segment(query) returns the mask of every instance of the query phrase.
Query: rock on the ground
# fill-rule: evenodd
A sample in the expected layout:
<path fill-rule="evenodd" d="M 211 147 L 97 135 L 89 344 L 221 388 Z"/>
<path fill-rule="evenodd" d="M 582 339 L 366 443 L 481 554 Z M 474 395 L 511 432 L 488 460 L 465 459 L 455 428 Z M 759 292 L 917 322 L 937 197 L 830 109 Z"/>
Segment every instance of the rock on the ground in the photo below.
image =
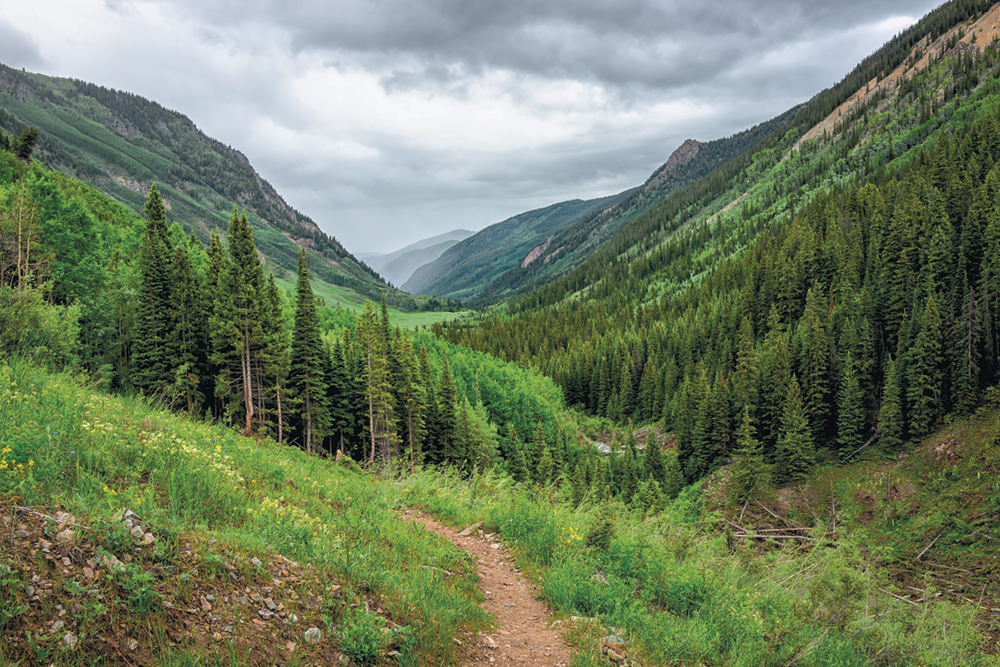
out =
<path fill-rule="evenodd" d="M 319 643 L 322 639 L 322 633 L 320 629 L 316 627 L 311 627 L 304 633 L 303 637 L 306 643 L 311 644 L 315 644 Z"/>

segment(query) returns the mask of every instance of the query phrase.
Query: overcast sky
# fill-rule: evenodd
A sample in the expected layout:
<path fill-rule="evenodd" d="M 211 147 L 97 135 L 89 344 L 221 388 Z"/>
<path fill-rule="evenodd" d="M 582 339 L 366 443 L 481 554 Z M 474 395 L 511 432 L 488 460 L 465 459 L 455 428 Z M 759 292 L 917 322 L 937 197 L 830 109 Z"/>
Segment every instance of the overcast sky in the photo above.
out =
<path fill-rule="evenodd" d="M 840 80 L 857 62 L 936 5 L 924 0 L 754 0 L 738 3 L 722 0 L 308 0 L 0 0 L 0 63 L 51 75 L 72 77 L 139 94 L 187 115 L 207 134 L 244 152 L 258 171 L 292 204 L 355 252 L 394 250 L 416 240 L 458 228 L 479 229 L 517 213 L 564 200 L 608 195 L 642 183 L 687 137 L 705 141 L 726 136 L 774 116 Z"/>

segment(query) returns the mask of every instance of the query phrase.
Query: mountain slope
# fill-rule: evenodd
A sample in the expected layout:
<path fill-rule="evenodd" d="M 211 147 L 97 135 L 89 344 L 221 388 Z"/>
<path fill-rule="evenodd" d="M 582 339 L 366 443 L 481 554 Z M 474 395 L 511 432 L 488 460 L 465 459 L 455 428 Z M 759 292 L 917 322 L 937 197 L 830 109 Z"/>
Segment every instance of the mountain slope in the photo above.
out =
<path fill-rule="evenodd" d="M 468 230 L 454 230 L 449 232 L 418 241 L 393 252 L 385 254 L 360 254 L 359 258 L 390 283 L 397 286 L 406 282 L 417 268 L 436 259 L 449 248 L 475 233 Z"/>
<path fill-rule="evenodd" d="M 492 279 L 511 266 L 518 265 L 533 248 L 586 214 L 615 200 L 618 196 L 589 200 L 575 200 L 564 202 L 521 214 L 489 226 L 454 246 L 433 262 L 418 269 L 402 288 L 408 292 L 430 294 L 462 299 L 475 298 Z"/>
<path fill-rule="evenodd" d="M 873 445 L 893 457 L 904 444 L 980 406 L 1000 377 L 1000 313 L 995 305 L 1000 299 L 1000 50 L 1000 5 L 965 16 L 962 3 L 949 3 L 912 29 L 933 28 L 921 35 L 909 31 L 865 62 L 888 75 L 904 64 L 897 81 L 841 115 L 830 131 L 799 141 L 819 121 L 874 83 L 842 84 L 801 109 L 814 123 L 801 125 L 638 217 L 574 272 L 494 313 L 475 327 L 447 327 L 448 339 L 538 368 L 558 380 L 570 402 L 613 421 L 663 421 L 677 436 L 679 461 L 687 481 L 697 480 L 737 455 L 772 464 L 777 482 L 796 481 L 816 460 L 849 459 Z M 899 43 L 914 44 L 910 54 L 894 51 Z"/>
<path fill-rule="evenodd" d="M 585 260 L 593 251 L 635 217 L 654 206 L 679 189 L 711 172 L 720 165 L 753 148 L 776 132 L 795 115 L 793 110 L 772 120 L 727 138 L 706 142 L 688 139 L 640 186 L 614 196 L 583 202 L 573 201 L 522 214 L 487 228 L 415 274 L 402 288 L 412 293 L 426 293 L 488 303 L 492 303 L 549 281 Z"/>
<path fill-rule="evenodd" d="M 314 263 L 316 276 L 324 282 L 348 288 L 370 297 L 386 291 L 390 302 L 401 305 L 409 299 L 387 288 L 376 273 L 352 256 L 336 239 L 324 233 L 312 219 L 289 206 L 268 182 L 255 171 L 244 154 L 203 134 L 189 118 L 138 96 L 79 81 L 22 72 L 0 65 L 0 129 L 16 136 L 27 125 L 41 130 L 35 155 L 48 165 L 98 188 L 140 213 L 150 182 L 156 182 L 170 209 L 170 217 L 207 242 L 212 230 L 225 230 L 233 204 L 249 212 L 258 247 L 267 257 L 294 277 L 299 247 L 305 247 L 320 260 Z"/>

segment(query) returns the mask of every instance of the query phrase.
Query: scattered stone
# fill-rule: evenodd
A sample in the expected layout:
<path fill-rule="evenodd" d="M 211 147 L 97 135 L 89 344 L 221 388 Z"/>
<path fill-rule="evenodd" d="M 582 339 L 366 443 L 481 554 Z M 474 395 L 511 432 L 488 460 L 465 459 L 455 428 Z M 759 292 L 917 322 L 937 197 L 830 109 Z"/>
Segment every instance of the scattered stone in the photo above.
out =
<path fill-rule="evenodd" d="M 351 664 L 350 660 L 345 654 L 341 654 L 338 659 L 338 661 L 341 665 L 345 665 L 346 666 Z"/>
<path fill-rule="evenodd" d="M 136 525 L 130 530 L 130 534 L 134 539 L 139 540 L 143 540 L 145 533 L 140 526 Z"/>
<path fill-rule="evenodd" d="M 503 545 L 500 543 L 495 543 L 491 545 L 491 548 L 495 550 L 502 548 Z"/>
<path fill-rule="evenodd" d="M 322 633 L 320 629 L 316 627 L 311 627 L 303 634 L 304 641 L 309 644 L 318 644 L 322 639 Z"/>
<path fill-rule="evenodd" d="M 616 663 L 621 663 L 625 662 L 626 658 L 618 653 L 613 649 L 605 645 L 601 647 L 602 654 L 606 656 L 611 662 Z"/>
<path fill-rule="evenodd" d="M 264 601 L 265 606 L 272 612 L 277 612 L 279 609 L 278 605 L 274 602 L 272 598 L 266 598 Z"/>
<path fill-rule="evenodd" d="M 27 585 L 25 589 L 26 594 L 29 598 L 30 597 L 34 596 L 35 592 L 35 588 L 31 585 Z"/>
<path fill-rule="evenodd" d="M 223 629 L 224 632 L 228 633 L 232 633 L 234 629 L 232 625 L 226 625 Z"/>
<path fill-rule="evenodd" d="M 270 611 L 263 609 L 258 610 L 258 614 L 264 621 L 270 620 L 274 617 L 274 613 Z"/>
<path fill-rule="evenodd" d="M 223 636 L 220 632 L 216 631 L 213 635 L 213 639 L 216 641 L 222 641 L 223 637 Z"/>
<path fill-rule="evenodd" d="M 498 646 L 494 640 L 489 636 L 484 636 L 483 639 L 484 646 L 489 649 L 497 649 Z"/>
<path fill-rule="evenodd" d="M 89 580 L 93 580 L 95 575 L 94 570 L 90 567 L 85 567 L 83 570 L 84 577 Z"/>
<path fill-rule="evenodd" d="M 200 600 L 202 609 L 204 612 L 208 612 L 212 611 L 212 606 L 205 596 L 201 596 Z"/>
<path fill-rule="evenodd" d="M 69 513 L 63 512 L 58 512 L 54 517 L 59 529 L 61 529 L 67 524 L 75 524 L 76 520 L 75 516 Z"/>
<path fill-rule="evenodd" d="M 296 646 L 296 643 L 291 641 L 287 641 L 285 647 L 288 652 L 293 652 Z"/>
<path fill-rule="evenodd" d="M 38 545 L 44 552 L 48 553 L 52 546 L 52 543 L 47 540 L 39 539 Z"/>
<path fill-rule="evenodd" d="M 297 615 L 293 613 L 288 619 L 289 624 L 293 624 L 298 623 L 300 619 Z"/>
<path fill-rule="evenodd" d="M 122 522 L 128 525 L 129 529 L 130 528 L 137 526 L 142 522 L 139 516 L 129 509 L 125 509 L 122 514 L 121 519 Z"/>
<path fill-rule="evenodd" d="M 72 565 L 72 561 L 68 557 L 64 557 L 60 560 L 64 566 L 64 567 L 68 567 Z"/>
<path fill-rule="evenodd" d="M 626 642 L 620 637 L 616 635 L 607 635 L 609 636 L 602 637 L 599 641 L 605 644 L 613 645 L 620 645 Z"/>
<path fill-rule="evenodd" d="M 203 597 L 209 602 L 215 602 L 216 599 L 214 595 L 209 594 Z"/>
<path fill-rule="evenodd" d="M 482 526 L 482 521 L 473 524 L 469 526 L 462 531 L 457 535 L 460 537 L 464 537 L 469 535 L 476 530 Z"/>
<path fill-rule="evenodd" d="M 75 648 L 78 642 L 78 639 L 75 634 L 71 632 L 67 632 L 62 639 L 62 643 L 71 649 L 71 650 Z"/>
<path fill-rule="evenodd" d="M 154 543 L 156 538 L 155 537 L 152 533 L 147 533 L 143 536 L 143 540 L 145 544 L 150 545 Z"/>
<path fill-rule="evenodd" d="M 126 642 L 126 647 L 128 651 L 132 652 L 138 649 L 139 643 L 136 639 L 132 638 L 134 639 L 129 639 L 127 643 Z"/>
<path fill-rule="evenodd" d="M 29 537 L 29 533 L 27 531 L 23 530 L 17 530 L 15 534 L 17 538 L 22 539 L 26 539 Z"/>
<path fill-rule="evenodd" d="M 253 566 L 258 567 L 262 566 L 262 562 L 256 557 L 253 557 L 250 562 Z"/>
<path fill-rule="evenodd" d="M 60 631 L 65 625 L 63 621 L 59 620 L 52 623 L 52 624 L 49 630 L 50 634 L 54 634 Z"/>

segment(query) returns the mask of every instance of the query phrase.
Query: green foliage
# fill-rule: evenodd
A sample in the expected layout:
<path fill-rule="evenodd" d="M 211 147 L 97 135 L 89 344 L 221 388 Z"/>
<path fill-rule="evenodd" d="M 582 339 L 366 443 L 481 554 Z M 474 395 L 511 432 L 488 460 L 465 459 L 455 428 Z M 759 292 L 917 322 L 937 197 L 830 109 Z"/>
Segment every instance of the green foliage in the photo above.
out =
<path fill-rule="evenodd" d="M 371 667 L 375 665 L 384 650 L 385 644 L 384 623 L 378 615 L 369 612 L 363 607 L 348 607 L 341 616 L 340 633 L 340 646 L 343 652 L 359 667 Z"/>
<path fill-rule="evenodd" d="M 19 573 L 0 563 L 0 632 L 3 632 L 8 624 L 29 609 L 29 605 L 17 604 L 23 593 L 24 583 Z"/>

